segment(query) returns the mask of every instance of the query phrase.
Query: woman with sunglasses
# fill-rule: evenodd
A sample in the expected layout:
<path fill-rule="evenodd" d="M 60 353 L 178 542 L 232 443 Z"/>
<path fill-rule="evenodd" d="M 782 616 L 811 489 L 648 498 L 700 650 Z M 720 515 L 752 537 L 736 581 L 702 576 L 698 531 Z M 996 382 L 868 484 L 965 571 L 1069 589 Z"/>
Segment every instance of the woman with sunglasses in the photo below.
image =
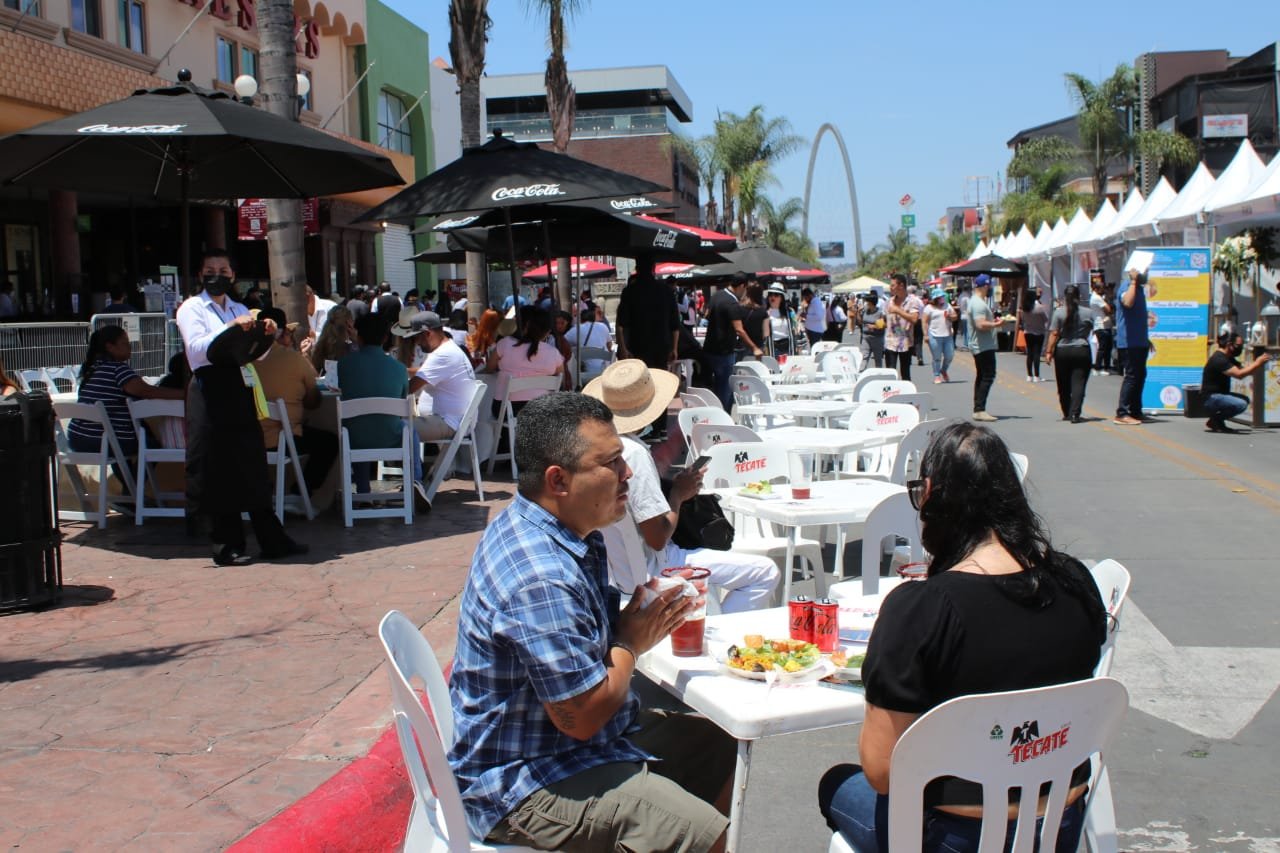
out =
<path fill-rule="evenodd" d="M 1106 613 L 1091 575 L 1079 561 L 1053 548 L 1041 521 L 1029 505 L 1007 447 L 991 429 L 962 421 L 937 432 L 921 460 L 920 478 L 907 484 L 911 502 L 920 514 L 922 545 L 932 556 L 925 581 L 900 584 L 885 598 L 877 618 L 862 671 L 866 690 L 866 715 L 859 741 L 860 765 L 838 765 L 827 772 L 819 785 L 819 807 L 827 821 L 860 851 L 886 851 L 890 756 L 899 737 L 920 715 L 957 696 L 1033 688 L 1091 678 L 1106 634 Z M 925 787 L 924 850 L 976 851 L 981 825 L 981 786 L 948 776 Z M 1057 842 L 1057 851 L 1075 851 L 1082 827 L 1089 766 L 1087 761 L 1075 770 Z"/>

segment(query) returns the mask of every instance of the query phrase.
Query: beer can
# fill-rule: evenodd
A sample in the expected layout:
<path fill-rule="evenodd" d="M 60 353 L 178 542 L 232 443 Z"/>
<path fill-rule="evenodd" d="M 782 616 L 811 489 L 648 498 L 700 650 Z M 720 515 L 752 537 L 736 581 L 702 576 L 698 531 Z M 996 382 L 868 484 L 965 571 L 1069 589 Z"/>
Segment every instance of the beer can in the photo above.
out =
<path fill-rule="evenodd" d="M 831 653 L 837 649 L 839 637 L 838 618 L 838 605 L 836 601 L 829 598 L 824 598 L 811 603 L 813 617 L 812 622 L 813 637 L 811 641 L 817 645 L 820 652 L 825 653 Z"/>
<path fill-rule="evenodd" d="M 791 639 L 800 640 L 810 643 L 814 642 L 814 618 L 813 603 L 806 596 L 800 595 L 795 597 L 788 602 L 789 614 L 789 630 Z"/>

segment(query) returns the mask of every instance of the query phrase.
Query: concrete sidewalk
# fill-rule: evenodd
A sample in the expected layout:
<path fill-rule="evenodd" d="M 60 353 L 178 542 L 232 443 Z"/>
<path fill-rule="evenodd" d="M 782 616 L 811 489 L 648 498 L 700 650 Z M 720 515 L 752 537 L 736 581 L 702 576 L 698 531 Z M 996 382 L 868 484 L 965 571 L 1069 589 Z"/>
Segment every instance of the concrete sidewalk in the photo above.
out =
<path fill-rule="evenodd" d="M 433 511 L 410 526 L 391 521 L 361 522 L 348 531 L 333 512 L 310 522 L 288 520 L 290 534 L 311 545 L 311 554 L 292 564 L 260 563 L 236 569 L 214 568 L 206 544 L 184 537 L 182 521 L 133 526 L 131 519 L 113 518 L 105 532 L 79 524 L 64 526 L 65 602 L 56 609 L 3 616 L 0 626 L 0 845 L 33 850 L 221 850 L 308 793 L 369 749 L 389 724 L 389 692 L 375 629 L 385 611 L 399 608 L 421 625 L 444 662 L 452 655 L 457 599 L 480 531 L 514 493 L 511 484 L 493 484 L 483 504 L 458 480 L 441 492 Z"/>

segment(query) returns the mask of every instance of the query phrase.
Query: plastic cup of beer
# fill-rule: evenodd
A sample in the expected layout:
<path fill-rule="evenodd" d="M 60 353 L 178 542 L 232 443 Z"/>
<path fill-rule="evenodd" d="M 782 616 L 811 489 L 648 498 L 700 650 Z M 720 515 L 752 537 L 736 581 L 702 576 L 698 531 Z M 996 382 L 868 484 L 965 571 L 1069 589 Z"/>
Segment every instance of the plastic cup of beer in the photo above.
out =
<path fill-rule="evenodd" d="M 661 580 L 679 580 L 692 587 L 696 595 L 693 608 L 689 611 L 684 622 L 671 632 L 670 636 L 673 655 L 681 657 L 694 657 L 702 655 L 705 634 L 706 598 L 708 569 L 690 566 L 665 568 Z"/>
<path fill-rule="evenodd" d="M 809 499 L 814 468 L 815 452 L 811 450 L 788 450 L 789 476 L 792 495 L 793 499 Z"/>

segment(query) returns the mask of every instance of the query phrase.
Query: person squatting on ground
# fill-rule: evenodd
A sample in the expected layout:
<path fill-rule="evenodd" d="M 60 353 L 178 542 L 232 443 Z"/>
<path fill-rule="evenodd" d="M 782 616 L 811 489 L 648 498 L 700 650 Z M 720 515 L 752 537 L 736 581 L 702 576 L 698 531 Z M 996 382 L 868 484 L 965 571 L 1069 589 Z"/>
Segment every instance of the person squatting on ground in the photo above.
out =
<path fill-rule="evenodd" d="M 888 851 L 888 799 L 895 795 L 889 768 L 897 740 L 917 718 L 946 701 L 961 696 L 1035 688 L 1091 678 L 1107 631 L 1106 613 L 1095 582 L 1080 561 L 1053 548 L 1042 523 L 1029 505 L 1006 444 L 989 428 L 957 421 L 935 434 L 920 463 L 920 478 L 908 482 L 908 494 L 920 517 L 923 547 L 932 556 L 925 581 L 903 584 L 890 591 L 879 610 L 862 668 L 867 709 L 858 744 L 860 765 L 842 764 L 829 769 L 818 785 L 818 807 L 828 823 L 860 851 Z M 982 827 L 982 786 L 954 777 L 931 781 L 924 789 L 923 850 L 976 851 Z M 1073 772 L 1055 850 L 1076 851 L 1082 829 L 1091 764 L 1087 760 Z M 1010 818 L 1016 814 L 1017 798 L 1010 800 Z M 1004 845 L 1012 844 L 1012 822 Z"/>
<path fill-rule="evenodd" d="M 1064 306 L 1055 310 L 1051 322 L 1046 361 L 1054 366 L 1058 396 L 1062 419 L 1077 423 L 1082 422 L 1082 410 L 1090 369 L 1090 336 L 1096 317 L 1092 309 L 1081 305 L 1078 286 L 1073 284 L 1063 289 Z"/>
<path fill-rule="evenodd" d="M 735 612 L 768 606 L 781 575 L 773 561 L 764 556 L 705 548 L 686 550 L 672 542 L 682 505 L 701 491 L 704 469 L 689 469 L 677 474 L 672 480 L 669 495 L 664 495 L 658 469 L 650 449 L 635 436 L 666 410 L 678 393 L 679 377 L 668 372 L 650 369 L 638 360 L 625 360 L 609 365 L 601 376 L 591 381 L 582 392 L 604 402 L 614 414 L 614 426 L 622 437 L 624 458 L 633 475 L 628 483 L 628 514 L 603 530 L 616 586 L 626 590 L 670 567 L 695 566 L 709 570 L 708 582 L 726 591 L 721 606 L 722 612 Z M 640 565 L 633 565 L 632 554 L 645 561 Z"/>
<path fill-rule="evenodd" d="M 520 474 L 515 500 L 488 526 L 477 548 L 461 600 L 450 693 L 457 737 L 447 756 L 458 783 L 471 834 L 489 842 L 571 851 L 630 850 L 704 851 L 722 848 L 736 747 L 734 740 L 704 718 L 642 710 L 630 686 L 637 658 L 680 625 L 692 603 L 676 586 L 645 605 L 641 586 L 624 609 L 608 584 L 607 556 L 600 529 L 620 520 L 627 510 L 629 471 L 609 408 L 583 393 L 555 392 L 531 401 L 522 411 L 515 449 Z"/>
<path fill-rule="evenodd" d="M 1226 420 L 1244 412 L 1250 404 L 1250 398 L 1230 390 L 1230 379 L 1242 379 L 1252 375 L 1270 361 L 1270 355 L 1264 352 L 1253 359 L 1246 367 L 1238 359 L 1244 349 L 1244 339 L 1233 326 L 1226 325 L 1217 338 L 1218 350 L 1209 356 L 1202 373 L 1201 390 L 1204 408 L 1210 415 L 1205 427 L 1207 431 L 1221 433 L 1233 433 L 1238 431 L 1226 425 Z"/>
<path fill-rule="evenodd" d="M 992 278 L 986 274 L 980 274 L 974 279 L 973 292 L 969 299 L 967 316 L 971 337 L 971 351 L 974 357 L 975 367 L 973 420 L 989 422 L 998 419 L 986 411 L 988 396 L 996 375 L 997 330 L 1000 325 L 990 304 L 992 289 Z"/>

